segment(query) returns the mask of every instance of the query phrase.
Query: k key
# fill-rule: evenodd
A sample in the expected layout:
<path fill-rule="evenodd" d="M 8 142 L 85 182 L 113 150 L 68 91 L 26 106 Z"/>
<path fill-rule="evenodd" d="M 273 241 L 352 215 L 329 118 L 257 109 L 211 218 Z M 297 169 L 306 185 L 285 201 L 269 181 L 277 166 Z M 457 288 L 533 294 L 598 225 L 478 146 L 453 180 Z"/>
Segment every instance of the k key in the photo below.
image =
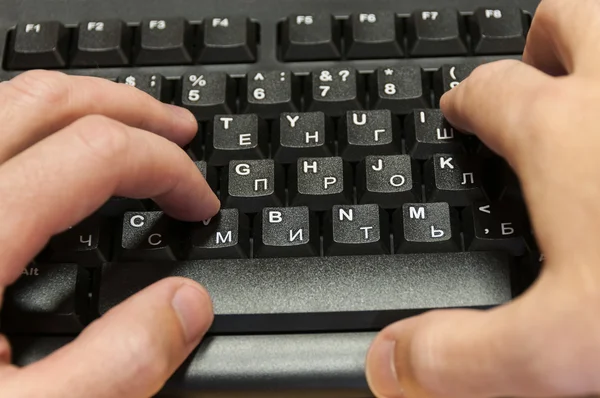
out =
<path fill-rule="evenodd" d="M 165 19 L 147 19 L 143 20 L 137 32 L 136 45 L 134 48 L 134 62 L 138 65 L 168 65 L 189 64 L 193 61 L 191 52 L 193 39 L 192 32 L 192 28 L 187 20 L 180 18 L 167 18 Z"/>
<path fill-rule="evenodd" d="M 447 202 L 452 206 L 468 206 L 474 201 L 486 198 L 483 188 L 480 163 L 476 160 L 461 154 L 437 154 L 425 163 L 424 170 L 424 176 L 426 196 L 429 202 L 434 202 L 443 201 Z"/>
<path fill-rule="evenodd" d="M 53 21 L 47 22 L 34 22 L 18 24 L 15 29 L 11 34 L 7 64 L 8 69 L 64 68 L 67 64 L 69 38 L 69 32 L 61 23 Z"/>
<path fill-rule="evenodd" d="M 300 87 L 297 77 L 291 73 L 286 71 L 271 71 L 267 72 L 254 72 L 247 75 L 242 84 L 240 97 L 242 113 L 256 113 L 266 118 L 273 119 L 279 116 L 280 113 L 297 111 L 300 107 Z"/>

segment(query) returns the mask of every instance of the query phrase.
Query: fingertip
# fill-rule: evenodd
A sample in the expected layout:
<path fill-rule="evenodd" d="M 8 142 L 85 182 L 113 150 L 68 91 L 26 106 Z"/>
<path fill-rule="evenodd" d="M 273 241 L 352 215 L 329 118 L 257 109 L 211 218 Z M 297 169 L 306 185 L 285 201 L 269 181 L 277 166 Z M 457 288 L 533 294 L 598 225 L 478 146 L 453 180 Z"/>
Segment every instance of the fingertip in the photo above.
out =
<path fill-rule="evenodd" d="M 198 123 L 194 115 L 188 110 L 182 107 L 174 105 L 168 104 L 163 104 L 167 108 L 171 115 L 174 125 L 178 127 L 183 133 L 182 138 L 177 138 L 175 142 L 181 146 L 188 144 L 195 136 L 198 130 Z"/>
<path fill-rule="evenodd" d="M 373 394 L 379 398 L 405 398 L 402 388 L 398 379 L 395 362 L 396 341 L 388 335 L 381 333 L 372 343 L 367 355 L 366 364 L 366 376 L 368 384 Z"/>
<path fill-rule="evenodd" d="M 200 340 L 208 330 L 214 318 L 212 306 L 212 302 L 208 293 L 201 285 L 191 280 L 182 278 L 177 278 L 180 285 L 173 297 L 171 304 L 180 321 L 184 335 L 184 340 L 188 346 L 196 346 Z"/>

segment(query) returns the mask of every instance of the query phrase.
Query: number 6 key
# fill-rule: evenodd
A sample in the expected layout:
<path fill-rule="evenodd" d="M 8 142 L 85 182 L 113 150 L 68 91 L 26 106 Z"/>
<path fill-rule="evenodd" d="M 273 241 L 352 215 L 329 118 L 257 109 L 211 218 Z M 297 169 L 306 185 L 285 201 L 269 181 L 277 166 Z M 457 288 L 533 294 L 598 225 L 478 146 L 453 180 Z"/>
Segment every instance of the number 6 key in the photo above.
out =
<path fill-rule="evenodd" d="M 278 118 L 280 113 L 298 111 L 300 107 L 300 89 L 297 77 L 288 71 L 259 71 L 249 73 L 244 80 L 241 87 L 240 106 L 242 112 L 247 113 L 256 113 L 264 118 L 273 119 Z"/>

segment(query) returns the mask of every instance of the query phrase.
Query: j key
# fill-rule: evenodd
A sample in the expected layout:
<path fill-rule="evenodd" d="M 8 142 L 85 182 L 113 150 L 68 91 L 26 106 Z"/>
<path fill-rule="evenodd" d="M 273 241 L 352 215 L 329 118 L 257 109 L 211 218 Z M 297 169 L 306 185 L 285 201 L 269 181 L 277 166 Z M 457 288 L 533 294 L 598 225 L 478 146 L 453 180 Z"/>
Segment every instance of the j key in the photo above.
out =
<path fill-rule="evenodd" d="M 425 163 L 424 170 L 424 177 L 426 197 L 429 202 L 446 201 L 452 206 L 467 206 L 477 200 L 486 199 L 482 185 L 480 164 L 477 161 L 460 154 L 437 154 Z"/>
<path fill-rule="evenodd" d="M 520 54 L 524 51 L 528 26 L 528 22 L 526 16 L 520 9 L 512 7 L 502 7 L 500 8 L 481 8 L 477 9 L 471 18 L 470 29 L 475 54 Z"/>
<path fill-rule="evenodd" d="M 363 160 L 366 156 L 376 154 L 382 155 L 397 154 L 401 153 L 401 140 L 396 118 L 392 116 L 390 110 L 375 110 L 373 111 L 352 111 L 346 113 L 346 117 L 341 119 L 338 135 L 339 148 L 339 152 L 343 159 L 347 161 L 356 162 Z"/>
<path fill-rule="evenodd" d="M 283 206 L 285 199 L 284 172 L 282 166 L 270 159 L 262 160 L 250 160 L 230 161 L 228 170 L 223 171 L 221 187 L 221 196 L 224 207 L 234 207 L 245 213 L 255 213 L 260 211 L 265 207 L 274 207 Z"/>
<path fill-rule="evenodd" d="M 405 203 L 419 202 L 421 199 L 421 181 L 418 170 L 418 164 L 407 155 L 395 155 L 391 156 L 367 156 L 365 160 L 358 165 L 357 172 L 357 191 L 359 203 L 375 203 L 384 208 L 388 209 L 399 208 Z"/>
<path fill-rule="evenodd" d="M 456 153 L 465 152 L 465 148 L 460 139 L 459 133 L 447 122 L 440 110 L 434 109 L 417 109 L 410 115 L 406 117 L 404 133 L 407 153 L 414 159 L 425 160 L 437 153 Z"/>
<path fill-rule="evenodd" d="M 215 192 L 217 192 L 218 186 L 218 181 L 217 172 L 215 168 L 207 165 L 206 161 L 195 161 L 194 163 L 200 171 L 211 188 Z"/>
<path fill-rule="evenodd" d="M 118 77 L 118 82 L 135 87 L 147 93 L 153 97 L 163 102 L 169 102 L 171 97 L 170 90 L 170 86 L 167 80 L 162 75 L 152 74 L 131 74 Z"/>
<path fill-rule="evenodd" d="M 526 213 L 521 211 L 522 207 L 517 204 L 506 202 L 476 202 L 471 206 L 464 209 L 462 214 L 464 238 L 465 238 L 465 249 L 472 251 L 493 251 L 500 250 L 505 251 L 515 256 L 520 256 L 526 253 L 526 242 L 524 236 L 526 230 Z"/>
<path fill-rule="evenodd" d="M 306 206 L 315 211 L 325 211 L 337 204 L 353 204 L 352 169 L 341 157 L 329 157 L 327 158 L 301 158 L 290 168 L 288 190 L 291 204 L 295 206 Z"/>
<path fill-rule="evenodd" d="M 342 206 L 334 206 L 331 212 L 327 213 L 324 225 L 324 255 L 359 255 L 386 254 L 390 253 L 389 243 L 390 239 L 388 214 L 373 203 L 364 205 Z"/>
<path fill-rule="evenodd" d="M 134 48 L 134 62 L 138 65 L 169 65 L 188 64 L 192 62 L 192 57 L 191 53 L 193 38 L 192 28 L 186 19 L 176 17 L 158 20 L 150 19 L 144 19 L 137 31 L 137 42 Z"/>
<path fill-rule="evenodd" d="M 256 113 L 266 118 L 273 119 L 278 117 L 281 112 L 293 112 L 300 109 L 300 87 L 297 77 L 289 72 L 281 71 L 270 71 L 268 72 L 259 72 L 249 73 L 244 80 L 242 84 L 240 97 L 241 103 L 241 111 L 247 113 Z"/>
<path fill-rule="evenodd" d="M 363 109 L 363 100 L 365 93 L 363 80 L 353 68 L 330 68 L 312 72 L 310 77 L 306 81 L 306 106 L 309 111 L 322 111 L 331 116 L 342 116 L 346 111 L 356 109 Z"/>
<path fill-rule="evenodd" d="M 225 116 L 219 115 L 215 116 L 213 122 L 209 124 L 206 140 L 206 157 L 209 164 L 215 166 L 223 166 L 228 165 L 230 160 L 255 159 L 264 159 L 268 154 L 268 133 L 266 123 L 255 114 L 246 114 L 242 115 L 231 115 Z"/>
<path fill-rule="evenodd" d="M 281 45 L 281 56 L 284 61 L 303 61 L 336 59 L 340 59 L 341 55 L 341 36 L 339 23 L 330 15 L 323 13 L 322 14 L 306 15 L 298 15 L 290 16 L 287 20 L 282 23 L 280 43 Z"/>
<path fill-rule="evenodd" d="M 309 211 L 308 207 L 271 208 L 262 209 L 262 214 L 257 215 L 254 233 L 254 257 L 301 257 L 318 256 L 320 252 L 320 241 L 318 220 L 315 214 Z"/>
<path fill-rule="evenodd" d="M 346 55 L 348 59 L 398 58 L 403 56 L 403 28 L 401 20 L 397 19 L 394 13 L 388 12 L 382 12 L 378 13 L 366 13 L 354 14 L 345 23 L 345 33 Z"/>
<path fill-rule="evenodd" d="M 435 10 L 424 10 L 414 12 L 408 20 L 408 40 L 409 52 L 411 56 L 437 56 L 466 55 L 468 50 L 465 39 L 466 33 L 464 22 L 457 10 L 449 8 Z"/>
<path fill-rule="evenodd" d="M 7 61 L 7 69 L 14 69 L 58 68 L 63 68 L 67 65 L 67 61 L 69 40 L 69 31 L 59 22 L 52 21 L 50 22 L 28 23 L 18 24 L 15 29 L 11 34 L 9 53 Z"/>
<path fill-rule="evenodd" d="M 422 69 L 418 66 L 403 66 L 396 68 L 379 68 L 370 78 L 370 98 L 371 108 L 378 109 L 388 109 L 397 114 L 406 114 L 411 112 L 415 108 L 430 107 L 430 90 L 429 85 L 424 78 Z"/>
<path fill-rule="evenodd" d="M 53 237 L 45 248 L 36 259 L 36 263 L 73 263 L 85 266 L 99 266 L 106 262 L 110 261 L 110 246 L 111 244 L 108 226 L 102 219 L 96 217 L 88 219 L 60 234 Z"/>
<path fill-rule="evenodd" d="M 279 163 L 286 164 L 291 164 L 296 163 L 297 159 L 301 157 L 324 157 L 333 156 L 334 150 L 333 124 L 330 118 L 326 116 L 321 112 L 311 112 L 307 113 L 282 113 L 279 119 L 273 122 L 272 141 L 273 158 Z"/>
<path fill-rule="evenodd" d="M 211 120 L 216 114 L 227 114 L 235 112 L 236 89 L 234 80 L 226 74 L 222 72 L 217 72 L 205 73 L 199 70 L 198 72 L 185 74 L 176 96 L 176 103 L 191 111 L 199 121 L 206 121 Z"/>
<path fill-rule="evenodd" d="M 131 48 L 131 31 L 122 20 L 104 20 L 102 21 L 87 21 L 80 24 L 77 31 L 72 52 L 71 65 L 75 66 L 92 67 L 123 66 L 128 65 Z"/>
<path fill-rule="evenodd" d="M 404 204 L 402 208 L 397 210 L 393 215 L 394 239 L 397 253 L 411 253 L 450 252 L 460 250 L 460 236 L 457 221 L 457 216 L 447 203 L 429 203 L 425 204 Z"/>
<path fill-rule="evenodd" d="M 235 63 L 256 62 L 257 38 L 256 25 L 247 18 L 239 16 L 235 17 L 228 17 L 212 18 L 205 20 L 202 27 L 199 31 L 199 35 L 197 42 L 200 48 L 197 58 L 197 63 L 205 64 L 216 63 Z"/>
<path fill-rule="evenodd" d="M 221 209 L 217 215 L 200 223 L 193 224 L 190 230 L 190 238 L 187 250 L 187 258 L 192 259 L 208 259 L 221 258 L 226 259 L 243 258 L 247 258 L 250 252 L 249 227 L 248 217 L 237 209 Z"/>
<path fill-rule="evenodd" d="M 162 211 L 153 211 L 151 212 L 126 212 L 122 219 L 121 238 L 118 247 L 117 255 L 120 260 L 131 261 L 162 261 L 177 260 L 180 248 L 180 240 L 177 234 L 179 229 L 176 221 L 167 216 Z"/>
<path fill-rule="evenodd" d="M 448 65 L 443 65 L 434 75 L 434 88 L 437 100 L 446 92 L 457 86 L 472 73 L 475 68 L 479 66 L 479 64 L 473 63 L 462 63 L 464 64 Z"/>
<path fill-rule="evenodd" d="M 118 217 L 122 216 L 125 212 L 129 211 L 133 211 L 142 212 L 146 210 L 146 207 L 143 200 L 120 197 L 111 197 L 97 212 L 99 216 L 106 217 Z"/>
<path fill-rule="evenodd" d="M 4 298 L 2 316 L 2 328 L 4 332 L 15 333 L 41 333 L 62 334 L 77 333 L 81 331 L 85 322 L 86 285 L 89 281 L 87 272 L 75 264 L 37 264 L 26 267 L 17 282 L 7 288 Z"/>

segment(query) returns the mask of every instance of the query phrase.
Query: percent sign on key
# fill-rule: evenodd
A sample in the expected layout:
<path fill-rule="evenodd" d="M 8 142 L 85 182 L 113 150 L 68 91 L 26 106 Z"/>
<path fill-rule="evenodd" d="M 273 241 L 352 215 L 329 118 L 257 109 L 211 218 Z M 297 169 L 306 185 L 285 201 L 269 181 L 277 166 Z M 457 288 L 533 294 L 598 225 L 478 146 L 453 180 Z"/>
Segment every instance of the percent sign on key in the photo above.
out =
<path fill-rule="evenodd" d="M 206 80 L 205 80 L 203 75 L 198 76 L 194 75 L 190 75 L 189 80 L 192 82 L 192 86 L 202 87 L 206 86 Z"/>

